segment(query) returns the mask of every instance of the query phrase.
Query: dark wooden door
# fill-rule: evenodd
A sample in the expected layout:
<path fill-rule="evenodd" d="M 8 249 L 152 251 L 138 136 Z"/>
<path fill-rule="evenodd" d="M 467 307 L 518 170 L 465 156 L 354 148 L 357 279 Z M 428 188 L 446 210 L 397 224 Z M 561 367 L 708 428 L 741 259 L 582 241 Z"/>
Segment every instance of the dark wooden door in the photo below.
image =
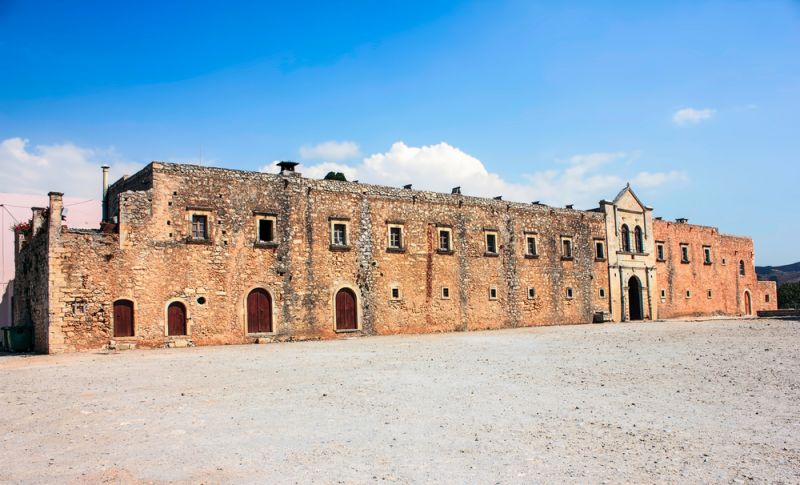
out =
<path fill-rule="evenodd" d="M 121 300 L 114 302 L 114 319 L 113 323 L 114 337 L 130 337 L 134 336 L 134 315 L 133 302 L 126 300 Z"/>
<path fill-rule="evenodd" d="M 179 336 L 186 335 L 186 310 L 184 305 L 179 302 L 172 302 L 168 308 L 168 335 L 172 336 L 175 335 Z"/>
<path fill-rule="evenodd" d="M 247 333 L 267 333 L 272 332 L 272 318 L 271 297 L 267 291 L 262 289 L 255 289 L 248 295 L 247 302 Z"/>
<path fill-rule="evenodd" d="M 357 319 L 356 301 L 355 294 L 350 289 L 342 289 L 337 293 L 335 301 L 336 309 L 336 330 L 354 330 L 358 328 Z"/>

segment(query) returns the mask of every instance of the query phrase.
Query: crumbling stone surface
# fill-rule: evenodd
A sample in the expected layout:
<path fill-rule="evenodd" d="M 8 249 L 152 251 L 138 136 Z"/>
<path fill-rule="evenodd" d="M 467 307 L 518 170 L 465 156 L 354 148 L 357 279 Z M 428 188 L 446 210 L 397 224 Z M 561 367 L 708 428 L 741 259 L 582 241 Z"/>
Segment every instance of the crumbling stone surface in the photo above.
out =
<path fill-rule="evenodd" d="M 105 348 L 113 338 L 113 302 L 122 299 L 134 302 L 134 336 L 129 338 L 136 348 L 174 346 L 179 339 L 199 345 L 335 338 L 335 294 L 344 287 L 356 294 L 359 335 L 457 331 L 542 325 L 591 323 L 596 313 L 611 315 L 615 322 L 625 318 L 624 288 L 619 288 L 620 275 L 641 274 L 648 292 L 647 315 L 653 319 L 660 305 L 664 316 L 742 312 L 738 299 L 746 287 L 752 292 L 754 308 L 764 298 L 757 292 L 750 239 L 713 235 L 712 245 L 729 258 L 726 271 L 698 267 L 699 253 L 688 267 L 652 263 L 653 240 L 665 239 L 670 249 L 690 235 L 698 251 L 705 228 L 687 225 L 677 228 L 663 222 L 653 225 L 646 210 L 641 217 L 648 230 L 646 255 L 633 255 L 635 266 L 611 266 L 611 258 L 595 258 L 595 243 L 602 240 L 609 254 L 619 246 L 618 235 L 603 210 L 585 211 L 339 181 L 306 179 L 293 172 L 273 174 L 154 162 L 137 174 L 114 183 L 108 190 L 109 219 L 117 222 L 117 231 L 77 231 L 51 225 L 45 236 L 31 241 L 19 254 L 17 280 L 26 299 L 17 312 L 37 323 L 47 340 L 37 341 L 38 350 L 52 352 Z M 247 334 L 246 296 L 255 288 L 265 289 L 271 297 L 273 332 Z M 178 300 L 186 306 L 187 336 L 167 337 L 167 305 Z M 268 214 L 276 219 L 275 244 L 257 244 L 257 214 Z M 191 241 L 190 223 L 193 213 L 208 216 L 208 241 Z M 331 248 L 331 219 L 348 225 L 348 247 Z M 399 251 L 388 248 L 388 224 L 403 226 L 403 248 Z M 452 252 L 437 252 L 439 227 L 452 230 Z M 498 234 L 497 255 L 487 255 L 484 234 L 488 231 Z M 675 293 L 690 283 L 697 293 L 687 305 L 677 299 Z M 740 280 L 732 271 L 737 257 L 746 258 L 749 274 Z M 527 234 L 536 234 L 538 251 L 536 258 L 525 257 Z M 670 298 L 652 302 L 657 269 L 659 288 L 669 288 Z M 563 258 L 561 238 L 573 238 L 573 258 Z M 720 296 L 706 302 L 703 287 L 713 283 Z M 49 282 L 45 292 L 40 285 L 45 276 Z"/>

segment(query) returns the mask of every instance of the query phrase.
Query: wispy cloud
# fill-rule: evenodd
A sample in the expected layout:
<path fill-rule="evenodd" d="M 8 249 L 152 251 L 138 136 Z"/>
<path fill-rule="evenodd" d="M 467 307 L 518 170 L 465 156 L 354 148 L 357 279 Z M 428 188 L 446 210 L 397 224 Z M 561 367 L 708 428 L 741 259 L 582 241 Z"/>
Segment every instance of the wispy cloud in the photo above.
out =
<path fill-rule="evenodd" d="M 673 114 L 672 120 L 677 125 L 696 124 L 712 118 L 715 113 L 715 109 L 706 108 L 702 109 L 688 108 L 689 107 L 680 109 Z"/>
<path fill-rule="evenodd" d="M 312 146 L 304 145 L 299 150 L 301 158 L 309 160 L 319 160 L 329 162 L 334 162 L 352 159 L 360 155 L 359 145 L 351 141 L 328 141 Z"/>
<path fill-rule="evenodd" d="M 522 175 L 518 181 L 507 181 L 495 173 L 490 172 L 480 160 L 447 143 L 415 147 L 397 141 L 385 152 L 369 155 L 356 165 L 327 162 L 300 168 L 305 176 L 321 177 L 331 170 L 345 173 L 349 180 L 358 179 L 365 182 L 397 186 L 412 183 L 415 188 L 445 192 L 456 186 L 461 186 L 464 194 L 488 197 L 503 195 L 505 199 L 524 202 L 539 200 L 554 205 L 573 203 L 583 208 L 594 207 L 600 199 L 612 197 L 627 181 L 641 188 L 650 189 L 688 181 L 688 174 L 680 171 L 650 172 L 643 171 L 630 173 L 630 162 L 639 156 L 639 152 L 599 152 L 573 155 L 560 163 L 554 161 L 553 168 Z"/>
<path fill-rule="evenodd" d="M 86 197 L 99 197 L 101 190 L 101 174 L 100 165 L 107 162 L 111 167 L 112 182 L 117 177 L 135 172 L 141 166 L 124 160 L 112 149 L 98 149 L 81 147 L 71 143 L 29 146 L 29 140 L 17 136 L 0 141 L 0 192 L 44 194 L 50 191 L 64 192 L 67 196 Z M 92 184 L 90 180 L 96 180 L 97 184 Z"/>

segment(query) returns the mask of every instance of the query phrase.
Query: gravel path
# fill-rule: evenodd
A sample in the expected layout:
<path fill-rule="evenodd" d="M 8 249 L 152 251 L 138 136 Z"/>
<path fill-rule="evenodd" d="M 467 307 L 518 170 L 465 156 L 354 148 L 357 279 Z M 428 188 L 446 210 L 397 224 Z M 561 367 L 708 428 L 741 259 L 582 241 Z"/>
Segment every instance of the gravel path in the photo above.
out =
<path fill-rule="evenodd" d="M 0 356 L 0 419 L 0 482 L 19 482 L 368 483 L 597 483 L 666 482 L 673 483 L 800 482 L 800 322 L 761 319 L 568 326 L 465 333 L 378 337 L 334 341 L 47 356 Z"/>

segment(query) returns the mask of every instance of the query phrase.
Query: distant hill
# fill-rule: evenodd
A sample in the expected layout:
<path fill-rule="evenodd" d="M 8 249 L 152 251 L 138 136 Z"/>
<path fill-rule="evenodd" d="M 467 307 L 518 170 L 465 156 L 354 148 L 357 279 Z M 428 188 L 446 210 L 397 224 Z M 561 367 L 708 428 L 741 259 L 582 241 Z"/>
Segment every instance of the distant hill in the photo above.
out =
<path fill-rule="evenodd" d="M 800 261 L 792 264 L 781 266 L 756 266 L 756 272 L 759 280 L 776 281 L 780 285 L 787 283 L 800 282 Z"/>

